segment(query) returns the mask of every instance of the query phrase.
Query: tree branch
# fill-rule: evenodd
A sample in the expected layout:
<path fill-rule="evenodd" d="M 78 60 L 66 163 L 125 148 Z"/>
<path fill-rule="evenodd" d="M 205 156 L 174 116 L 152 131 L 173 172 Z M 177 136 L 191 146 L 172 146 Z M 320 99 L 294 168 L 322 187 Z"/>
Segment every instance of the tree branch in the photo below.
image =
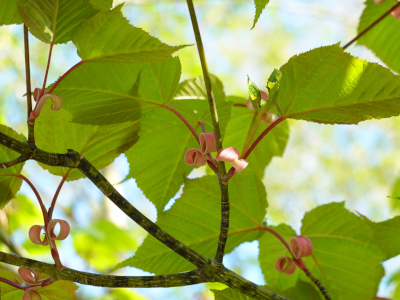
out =
<path fill-rule="evenodd" d="M 73 168 L 77 168 L 85 175 L 116 205 L 130 218 L 161 242 L 172 250 L 198 267 L 203 267 L 208 261 L 208 259 L 197 253 L 170 235 L 155 224 L 140 212 L 123 197 L 119 193 L 97 169 L 81 155 L 77 152 L 71 150 L 66 154 L 49 153 L 45 151 L 38 149 L 30 151 L 27 144 L 16 140 L 0 132 L 0 144 L 1 144 L 19 153 L 24 154 L 31 152 L 30 158 L 47 165 Z"/>
<path fill-rule="evenodd" d="M 289 300 L 275 293 L 253 283 L 244 278 L 232 271 L 224 267 L 223 266 L 221 272 L 215 275 L 215 280 L 224 284 L 238 291 L 255 299 L 281 300 Z"/>
<path fill-rule="evenodd" d="M 212 119 L 214 132 L 216 141 L 217 150 L 222 149 L 222 138 L 219 126 L 218 114 L 217 111 L 215 101 L 212 90 L 211 82 L 206 60 L 204 50 L 193 2 L 192 0 L 187 0 L 188 7 L 196 40 L 197 46 L 202 68 L 209 106 Z M 214 260 L 215 266 L 218 268 L 222 266 L 223 257 L 229 229 L 229 208 L 230 210 L 229 196 L 227 182 L 221 183 L 226 175 L 225 163 L 223 161 L 219 161 L 218 178 L 220 182 L 221 198 L 221 223 L 220 232 L 217 250 Z"/>
<path fill-rule="evenodd" d="M 391 8 L 384 14 L 369 26 L 364 30 L 360 33 L 348 43 L 344 46 L 342 47 L 343 49 L 344 50 L 361 37 L 374 27 L 380 22 L 393 11 L 398 7 L 400 6 L 400 1 L 399 3 L 395 5 Z"/>
<path fill-rule="evenodd" d="M 4 162 L 0 164 L 0 168 L 6 169 L 13 166 L 21 163 L 24 162 L 29 159 L 29 157 L 25 155 L 22 155 L 17 158 L 10 161 Z"/>
<path fill-rule="evenodd" d="M 198 270 L 196 270 L 184 273 L 153 276 L 123 276 L 103 275 L 83 272 L 68 268 L 63 269 L 60 273 L 55 265 L 30 259 L 11 254 L 0 252 L 0 261 L 9 264 L 25 268 L 42 272 L 54 277 L 64 280 L 72 281 L 78 283 L 86 285 L 106 287 L 172 287 L 192 285 L 203 282 Z"/>
<path fill-rule="evenodd" d="M 27 144 L 16 140 L 0 132 L 0 144 L 5 146 L 19 153 L 29 155 L 29 158 L 48 165 L 72 168 L 77 168 L 84 174 L 112 201 L 127 215 L 134 221 L 157 239 L 172 250 L 190 262 L 197 266 L 199 270 L 180 274 L 173 275 L 136 277 L 123 277 L 99 275 L 81 272 L 66 268 L 60 274 L 56 266 L 0 252 L 0 261 L 10 264 L 21 266 L 30 269 L 42 271 L 50 275 L 58 277 L 62 279 L 98 286 L 117 287 L 123 287 L 129 285 L 129 287 L 146 287 L 165 286 L 166 276 L 171 279 L 168 284 L 175 278 L 178 282 L 176 286 L 180 286 L 205 282 L 212 282 L 219 281 L 239 291 L 256 299 L 275 300 L 288 300 L 247 280 L 235 273 L 223 267 L 216 269 L 212 261 L 204 257 L 180 242 L 152 222 L 135 208 L 124 198 L 120 195 L 101 173 L 80 154 L 72 150 L 68 150 L 68 154 L 49 153 L 39 149 L 31 150 Z M 180 281 L 181 276 L 191 275 L 182 281 Z M 200 274 L 200 279 L 193 272 Z"/>

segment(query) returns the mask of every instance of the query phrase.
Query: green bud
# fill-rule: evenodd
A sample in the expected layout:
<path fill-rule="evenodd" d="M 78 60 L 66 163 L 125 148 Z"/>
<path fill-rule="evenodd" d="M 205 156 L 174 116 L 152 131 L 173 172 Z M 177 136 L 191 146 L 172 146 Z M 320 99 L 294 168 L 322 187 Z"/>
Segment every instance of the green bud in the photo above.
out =
<path fill-rule="evenodd" d="M 254 82 L 252 82 L 248 75 L 248 91 L 253 108 L 257 111 L 260 109 L 261 103 L 261 94 L 259 89 Z"/>

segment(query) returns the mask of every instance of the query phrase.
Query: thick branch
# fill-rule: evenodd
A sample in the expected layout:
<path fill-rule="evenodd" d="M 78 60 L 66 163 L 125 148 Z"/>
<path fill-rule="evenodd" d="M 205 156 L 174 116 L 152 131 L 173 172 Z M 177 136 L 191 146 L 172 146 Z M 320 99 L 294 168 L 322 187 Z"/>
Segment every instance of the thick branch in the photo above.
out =
<path fill-rule="evenodd" d="M 221 272 L 215 275 L 214 279 L 242 293 L 255 299 L 281 300 L 289 300 L 275 293 L 253 283 L 244 278 L 232 271 L 224 267 L 223 266 Z"/>
<path fill-rule="evenodd" d="M 75 151 L 71 150 L 66 154 L 49 153 L 39 149 L 30 151 L 27 144 L 16 140 L 0 132 L 0 144 L 22 154 L 29 154 L 30 158 L 47 165 L 73 168 L 77 168 L 85 175 L 116 205 L 128 216 L 139 225 L 161 242 L 172 250 L 186 259 L 198 267 L 203 267 L 208 261 L 208 259 L 197 253 L 170 235 L 155 224 L 140 212 L 123 197 L 119 193 L 97 169 L 81 155 Z"/>
<path fill-rule="evenodd" d="M 106 196 L 119 208 L 128 216 L 139 225 L 162 243 L 181 256 L 201 269 L 209 260 L 196 252 L 177 240 L 155 224 L 140 212 L 125 199 L 92 164 L 82 157 L 82 159 L 79 164 L 78 169 L 90 179 L 103 193 Z"/>
<path fill-rule="evenodd" d="M 215 101 L 212 90 L 210 75 L 208 69 L 203 45 L 198 24 L 193 2 L 192 0 L 187 0 L 188 7 L 196 40 L 197 46 L 202 68 L 204 79 L 213 125 L 216 142 L 217 150 L 222 149 L 222 138 L 219 126 L 218 114 L 217 111 Z M 225 184 L 220 183 L 221 187 L 221 226 L 217 251 L 214 260 L 215 266 L 218 267 L 222 266 L 223 257 L 229 229 L 229 198 L 227 182 L 223 183 Z M 218 179 L 221 183 L 226 175 L 225 163 L 223 161 L 219 161 Z"/>
<path fill-rule="evenodd" d="M 109 287 L 174 287 L 192 285 L 203 282 L 198 271 L 196 270 L 184 273 L 153 276 L 123 276 L 103 275 L 83 272 L 68 268 L 64 268 L 62 272 L 58 272 L 58 268 L 54 265 L 26 258 L 21 257 L 11 254 L 0 252 L 0 261 L 9 264 L 45 273 L 51 276 L 59 277 L 57 278 L 82 284 L 94 286 Z"/>

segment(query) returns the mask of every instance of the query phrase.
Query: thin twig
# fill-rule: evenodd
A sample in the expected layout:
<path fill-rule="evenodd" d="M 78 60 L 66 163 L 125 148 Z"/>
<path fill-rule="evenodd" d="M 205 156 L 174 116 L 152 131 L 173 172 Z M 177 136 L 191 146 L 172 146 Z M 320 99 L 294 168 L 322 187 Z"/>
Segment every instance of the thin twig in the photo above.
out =
<path fill-rule="evenodd" d="M 29 46 L 28 29 L 27 27 L 24 23 L 23 29 L 24 27 L 24 41 L 25 61 L 26 81 L 27 101 L 27 119 L 29 119 L 32 108 L 31 86 L 30 67 Z"/>
<path fill-rule="evenodd" d="M 188 7 L 195 37 L 202 68 L 204 80 L 206 88 L 208 101 L 210 109 L 210 113 L 212 118 L 214 132 L 216 141 L 217 151 L 222 150 L 222 138 L 219 126 L 218 115 L 212 89 L 210 75 L 208 69 L 203 45 L 200 32 L 194 7 L 192 0 L 187 0 Z M 217 250 L 214 260 L 214 264 L 218 269 L 222 266 L 224 251 L 225 253 L 225 246 L 227 241 L 229 228 L 229 218 L 230 206 L 227 182 L 223 182 L 226 172 L 225 164 L 223 161 L 219 161 L 218 178 L 220 182 L 221 198 L 221 221 L 220 232 Z"/>
<path fill-rule="evenodd" d="M 34 185 L 30 182 L 30 180 L 23 175 L 21 174 L 0 174 L 0 176 L 11 176 L 20 178 L 24 180 L 31 188 L 35 194 L 37 198 L 41 208 L 43 214 L 44 220 L 45 225 L 47 226 L 48 218 L 47 211 L 37 190 Z"/>
<path fill-rule="evenodd" d="M 59 194 L 61 189 L 67 178 L 69 174 L 72 169 L 69 169 L 63 177 L 59 185 L 54 196 L 50 207 L 48 211 L 48 217 L 50 221 L 52 218 L 53 211 Z"/>
<path fill-rule="evenodd" d="M 192 133 L 195 138 L 200 145 L 200 142 L 199 137 L 195 130 L 185 118 L 175 109 L 169 105 L 165 106 L 161 106 L 167 108 L 169 110 L 174 113 L 177 117 L 181 119 L 182 121 L 188 128 Z"/>
<path fill-rule="evenodd" d="M 45 91 L 47 79 L 50 65 L 52 53 L 52 51 L 54 44 L 54 35 L 53 38 L 50 44 L 50 46 L 48 58 L 45 74 L 45 75 L 41 92 L 39 97 L 37 98 L 39 99 L 43 96 Z"/>
<path fill-rule="evenodd" d="M 273 128 L 284 120 L 285 120 L 285 117 L 281 117 L 279 118 L 268 126 L 253 143 L 242 158 L 246 159 L 253 150 L 263 138 L 264 136 L 270 132 Z"/>
<path fill-rule="evenodd" d="M 342 47 L 343 49 L 344 50 L 361 37 L 374 27 L 380 22 L 393 11 L 398 7 L 400 6 L 400 2 L 399 2 L 391 8 L 379 18 L 364 30 L 360 33 L 348 43 L 344 46 Z"/>
<path fill-rule="evenodd" d="M 5 169 L 16 165 L 26 161 L 30 158 L 29 157 L 25 155 L 20 155 L 19 157 L 10 161 L 5 162 L 1 163 L 0 164 L 0 168 Z"/>
<path fill-rule="evenodd" d="M 34 125 L 29 122 L 30 115 L 32 110 L 32 97 L 31 84 L 30 65 L 29 44 L 29 40 L 28 29 L 26 25 L 24 23 L 24 43 L 25 61 L 26 81 L 27 103 L 27 112 L 28 140 L 28 145 L 29 145 L 33 148 L 35 148 Z"/>

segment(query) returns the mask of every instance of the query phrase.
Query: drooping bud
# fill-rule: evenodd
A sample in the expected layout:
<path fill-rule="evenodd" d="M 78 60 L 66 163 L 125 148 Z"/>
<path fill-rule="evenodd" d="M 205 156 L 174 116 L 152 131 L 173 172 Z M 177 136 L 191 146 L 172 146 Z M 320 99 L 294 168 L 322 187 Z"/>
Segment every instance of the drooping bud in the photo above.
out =
<path fill-rule="evenodd" d="M 29 231 L 29 237 L 30 239 L 34 244 L 43 245 L 45 246 L 48 245 L 48 241 L 47 236 L 44 236 L 43 240 L 42 240 L 40 235 L 42 230 L 45 230 L 44 226 L 36 225 L 35 225 L 31 227 Z"/>
<path fill-rule="evenodd" d="M 70 231 L 70 227 L 68 223 L 64 220 L 54 219 L 48 223 L 48 230 L 49 238 L 53 240 L 64 240 L 68 235 Z M 55 227 L 57 224 L 57 222 L 60 226 L 60 230 L 58 234 L 57 236 L 54 232 Z"/>
<path fill-rule="evenodd" d="M 52 98 L 53 100 L 53 102 L 51 106 L 51 110 L 56 111 L 60 110 L 62 106 L 62 99 L 60 96 L 52 94 L 44 94 L 40 99 L 34 111 L 35 111 L 35 117 L 36 119 L 39 115 L 44 105 L 48 99 Z"/>
<path fill-rule="evenodd" d="M 18 273 L 21 279 L 25 282 L 29 284 L 35 284 L 38 282 L 40 274 L 38 271 L 28 269 L 20 267 L 18 270 Z"/>
<path fill-rule="evenodd" d="M 290 248 L 294 257 L 297 259 L 307 256 L 311 255 L 313 250 L 313 246 L 311 240 L 307 237 L 295 237 L 290 240 Z"/>
<path fill-rule="evenodd" d="M 205 154 L 215 152 L 217 151 L 215 136 L 216 135 L 212 132 L 208 133 L 201 133 L 200 136 L 200 141 L 201 149 L 204 155 Z"/>
<path fill-rule="evenodd" d="M 22 300 L 42 300 L 40 293 L 32 289 L 29 289 L 25 291 L 23 295 Z"/>
<path fill-rule="evenodd" d="M 198 149 L 190 148 L 185 154 L 185 161 L 188 165 L 203 166 L 205 165 L 207 160 L 204 156 L 200 149 Z"/>
<path fill-rule="evenodd" d="M 287 257 L 285 256 L 286 257 L 281 257 L 276 261 L 274 266 L 276 271 L 284 273 L 289 275 L 295 272 L 296 266 L 292 258 Z"/>
<path fill-rule="evenodd" d="M 39 99 L 42 89 L 40 88 L 35 88 L 34 90 L 33 97 L 35 102 L 37 102 Z M 49 94 L 49 91 L 47 90 L 45 90 L 44 94 Z"/>
<path fill-rule="evenodd" d="M 221 161 L 230 162 L 237 172 L 241 171 L 247 167 L 248 163 L 245 159 L 240 158 L 240 154 L 238 150 L 232 147 L 227 147 L 229 148 L 224 148 L 217 152 L 216 160 Z"/>
<path fill-rule="evenodd" d="M 395 19 L 396 20 L 398 20 L 400 17 L 400 7 L 398 7 L 393 11 L 391 13 Z"/>

